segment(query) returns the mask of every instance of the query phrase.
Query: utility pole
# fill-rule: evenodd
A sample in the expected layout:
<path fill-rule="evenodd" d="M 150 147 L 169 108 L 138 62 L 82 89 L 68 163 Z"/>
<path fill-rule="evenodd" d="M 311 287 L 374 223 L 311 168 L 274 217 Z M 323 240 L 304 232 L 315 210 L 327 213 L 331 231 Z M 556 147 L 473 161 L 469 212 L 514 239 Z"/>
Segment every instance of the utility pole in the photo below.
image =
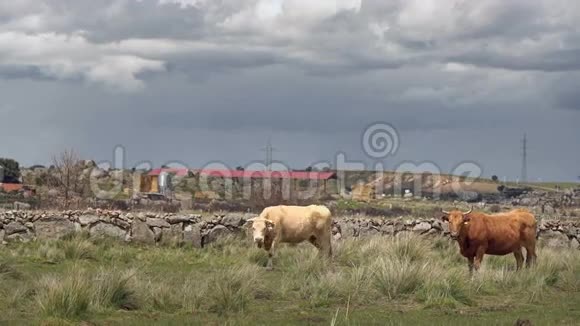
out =
<path fill-rule="evenodd" d="M 521 182 L 523 183 L 527 182 L 527 136 L 525 132 L 524 134 L 522 144 L 522 158 L 521 177 Z"/>
<path fill-rule="evenodd" d="M 273 147 L 272 147 L 270 138 L 268 138 L 267 146 L 266 147 L 261 149 L 261 151 L 265 151 L 266 153 L 265 166 L 266 164 L 267 171 L 271 171 L 272 159 L 273 161 L 273 154 L 272 156 L 273 151 L 277 151 L 277 149 Z"/>

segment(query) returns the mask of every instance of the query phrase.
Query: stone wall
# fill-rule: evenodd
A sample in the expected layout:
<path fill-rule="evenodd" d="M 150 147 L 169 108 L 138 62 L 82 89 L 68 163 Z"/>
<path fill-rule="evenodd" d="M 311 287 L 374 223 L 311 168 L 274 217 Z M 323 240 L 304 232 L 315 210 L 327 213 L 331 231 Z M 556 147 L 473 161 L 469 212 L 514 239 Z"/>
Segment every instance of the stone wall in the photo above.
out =
<path fill-rule="evenodd" d="M 88 210 L 86 211 L 0 211 L 0 242 L 5 244 L 12 241 L 23 241 L 56 239 L 74 232 L 86 232 L 94 237 L 107 236 L 126 241 L 153 245 L 169 243 L 187 243 L 200 248 L 228 234 L 244 233 L 246 222 L 252 215 L 241 213 L 230 213 L 203 220 L 201 215 L 170 213 L 163 214 L 153 213 L 127 213 L 116 211 Z M 389 236 L 404 232 L 408 232 L 426 236 L 448 235 L 447 224 L 435 219 L 404 220 L 400 218 L 390 219 L 339 216 L 334 219 L 332 232 L 335 241 L 351 237 L 363 237 L 376 235 Z M 540 220 L 538 235 L 540 242 L 550 247 L 569 247 L 580 250 L 580 221 Z"/>

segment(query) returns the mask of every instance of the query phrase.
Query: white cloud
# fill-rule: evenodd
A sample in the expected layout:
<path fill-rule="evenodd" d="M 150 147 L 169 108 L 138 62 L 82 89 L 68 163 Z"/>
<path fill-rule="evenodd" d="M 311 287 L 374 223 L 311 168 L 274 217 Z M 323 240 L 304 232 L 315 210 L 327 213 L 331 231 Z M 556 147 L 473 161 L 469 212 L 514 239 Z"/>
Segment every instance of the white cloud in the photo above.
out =
<path fill-rule="evenodd" d="M 512 1 L 488 0 L 475 2 L 467 0 L 319 0 L 142 0 L 105 0 L 101 3 L 65 0 L 43 1 L 22 0 L 0 3 L 0 31 L 0 66 L 34 67 L 49 77 L 64 79 L 77 78 L 128 89 L 140 89 L 144 85 L 138 74 L 147 71 L 162 72 L 166 65 L 178 64 L 182 72 L 197 74 L 194 70 L 221 71 L 235 67 L 255 67 L 280 64 L 318 74 L 357 73 L 396 68 L 406 65 L 425 66 L 435 63 L 447 67 L 438 71 L 442 74 L 456 73 L 467 67 L 489 67 L 518 70 L 550 70 L 574 69 L 577 56 L 550 52 L 576 50 L 580 36 L 573 27 L 580 15 L 580 5 L 571 0 Z"/>
<path fill-rule="evenodd" d="M 137 90 L 143 88 L 143 82 L 135 76 L 140 73 L 150 71 L 164 71 L 164 65 L 162 61 L 151 60 L 128 54 L 112 51 L 109 46 L 90 43 L 81 35 L 65 35 L 53 33 L 31 34 L 16 32 L 0 33 L 0 66 L 11 66 L 36 67 L 38 71 L 47 77 L 65 80 L 79 78 L 128 91 Z"/>
<path fill-rule="evenodd" d="M 182 8 L 195 7 L 199 7 L 207 4 L 207 3 L 211 1 L 211 0 L 165 0 L 159 0 L 159 4 L 163 5 L 168 4 L 177 4 L 181 6 Z M 137 0 L 138 2 L 142 2 L 144 0 Z"/>

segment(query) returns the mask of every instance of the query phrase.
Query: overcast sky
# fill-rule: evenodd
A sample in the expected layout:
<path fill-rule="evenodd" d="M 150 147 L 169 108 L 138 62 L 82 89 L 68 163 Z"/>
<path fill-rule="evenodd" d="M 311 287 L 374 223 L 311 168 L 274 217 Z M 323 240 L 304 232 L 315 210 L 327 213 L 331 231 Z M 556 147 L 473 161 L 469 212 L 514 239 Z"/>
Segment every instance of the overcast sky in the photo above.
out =
<path fill-rule="evenodd" d="M 99 161 L 112 160 L 115 144 L 124 146 L 127 167 L 145 160 L 156 166 L 175 160 L 196 168 L 216 160 L 234 167 L 265 158 L 261 151 L 270 136 L 275 147 L 274 158 L 298 169 L 320 161 L 331 161 L 341 151 L 349 161 L 364 160 L 371 169 L 374 159 L 365 155 L 361 141 L 365 127 L 378 122 L 390 123 L 397 131 L 398 151 L 380 162 L 393 169 L 402 161 L 435 163 L 446 173 L 465 160 L 479 164 L 485 176 L 496 175 L 513 179 L 520 176 L 522 135 L 528 133 L 528 175 L 531 180 L 576 180 L 580 173 L 580 4 L 576 0 L 370 0 L 21 0 L 0 2 L 0 156 L 14 157 L 24 165 L 49 163 L 51 155 L 66 148 L 75 148 L 85 157 Z"/>

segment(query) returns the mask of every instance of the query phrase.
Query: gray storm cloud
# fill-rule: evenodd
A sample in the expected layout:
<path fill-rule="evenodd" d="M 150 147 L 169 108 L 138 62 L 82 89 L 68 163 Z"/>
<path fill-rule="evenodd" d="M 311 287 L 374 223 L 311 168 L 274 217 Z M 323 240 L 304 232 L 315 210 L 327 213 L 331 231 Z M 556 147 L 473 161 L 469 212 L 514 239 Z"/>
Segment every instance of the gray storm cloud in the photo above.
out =
<path fill-rule="evenodd" d="M 52 153 L 72 145 L 96 160 L 109 158 L 116 143 L 125 145 L 133 161 L 148 160 L 161 164 L 166 160 L 180 160 L 198 166 L 215 159 L 238 165 L 263 157 L 259 150 L 270 136 L 281 150 L 276 157 L 299 168 L 343 151 L 358 159 L 366 159 L 358 141 L 366 125 L 387 120 L 401 132 L 401 151 L 387 163 L 391 167 L 404 160 L 432 160 L 447 169 L 464 160 L 476 160 L 490 173 L 516 178 L 519 174 L 519 139 L 526 131 L 530 139 L 529 175 L 535 178 L 573 180 L 579 173 L 580 154 L 575 148 L 580 133 L 577 129 L 580 98 L 575 94 L 580 81 L 579 31 L 574 27 L 580 16 L 580 6 L 572 0 L 510 1 L 402 0 L 382 1 L 340 0 L 317 1 L 297 0 L 172 0 L 40 1 L 26 0 L 0 3 L 0 75 L 2 156 L 12 156 L 28 164 L 47 162 Z"/>

